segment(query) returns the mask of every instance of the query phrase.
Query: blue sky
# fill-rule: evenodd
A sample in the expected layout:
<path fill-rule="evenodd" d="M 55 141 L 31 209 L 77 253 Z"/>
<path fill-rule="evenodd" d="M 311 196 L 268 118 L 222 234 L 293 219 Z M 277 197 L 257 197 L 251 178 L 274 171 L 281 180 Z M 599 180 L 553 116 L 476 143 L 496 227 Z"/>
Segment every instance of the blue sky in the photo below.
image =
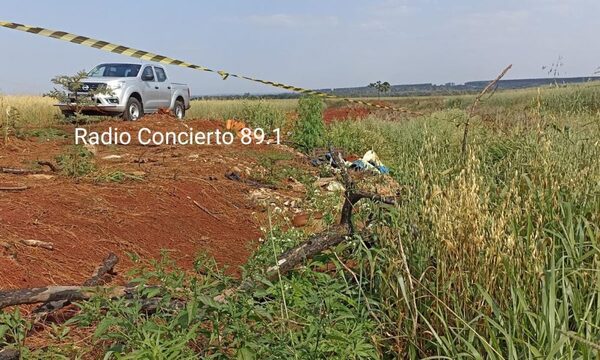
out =
<path fill-rule="evenodd" d="M 461 82 L 493 78 L 508 63 L 515 65 L 507 78 L 542 77 L 546 75 L 541 66 L 554 62 L 560 54 L 563 58 L 562 76 L 590 76 L 600 65 L 600 49 L 597 45 L 600 32 L 600 0 L 383 0 L 361 1 L 350 0 L 194 1 L 55 1 L 3 0 L 1 20 L 67 31 L 177 58 L 213 68 L 309 88 L 361 86 L 377 80 L 388 81 L 393 84 Z M 126 57 L 20 32 L 0 28 L 0 93 L 42 93 L 51 87 L 50 79 L 56 74 L 70 74 L 106 61 L 129 61 Z M 236 79 L 222 80 L 214 74 L 173 67 L 168 67 L 172 79 L 191 84 L 194 94 L 253 93 L 273 93 L 277 89 Z"/>

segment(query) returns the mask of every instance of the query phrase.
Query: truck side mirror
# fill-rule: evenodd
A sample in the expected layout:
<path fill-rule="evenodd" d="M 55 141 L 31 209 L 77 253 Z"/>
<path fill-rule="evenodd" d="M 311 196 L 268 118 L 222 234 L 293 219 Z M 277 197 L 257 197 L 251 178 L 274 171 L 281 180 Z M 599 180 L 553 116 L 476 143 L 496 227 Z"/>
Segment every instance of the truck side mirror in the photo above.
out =
<path fill-rule="evenodd" d="M 154 80 L 154 76 L 151 74 L 144 73 L 143 75 L 142 73 L 142 78 L 140 78 L 144 81 L 152 81 Z"/>

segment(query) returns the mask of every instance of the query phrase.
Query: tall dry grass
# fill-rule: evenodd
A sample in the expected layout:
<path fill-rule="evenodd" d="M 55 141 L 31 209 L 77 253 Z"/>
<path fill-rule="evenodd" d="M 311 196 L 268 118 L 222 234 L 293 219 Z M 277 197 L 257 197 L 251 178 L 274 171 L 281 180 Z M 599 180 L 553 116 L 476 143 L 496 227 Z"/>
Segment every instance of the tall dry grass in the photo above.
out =
<path fill-rule="evenodd" d="M 60 110 L 53 105 L 57 102 L 53 99 L 40 96 L 18 95 L 2 95 L 4 108 L 9 107 L 14 107 L 20 114 L 19 122 L 16 126 L 25 127 L 41 127 L 50 126 L 58 122 L 61 116 Z"/>
<path fill-rule="evenodd" d="M 597 90 L 589 87 L 583 95 L 578 88 L 555 91 L 521 91 L 502 99 L 485 101 L 473 129 L 467 159 L 460 158 L 460 125 L 467 114 L 460 108 L 445 110 L 416 120 L 384 121 L 375 116 L 364 121 L 333 124 L 329 133 L 334 144 L 360 154 L 373 148 L 391 168 L 393 175 L 403 187 L 403 205 L 391 215 L 382 216 L 377 230 L 380 250 L 366 249 L 365 266 L 370 270 L 369 283 L 383 322 L 383 343 L 390 349 L 389 356 L 396 352 L 412 358 L 435 356 L 446 358 L 592 358 L 598 354 L 600 318 L 600 115 L 592 103 Z M 515 120 L 516 109 L 520 109 L 520 117 Z"/>

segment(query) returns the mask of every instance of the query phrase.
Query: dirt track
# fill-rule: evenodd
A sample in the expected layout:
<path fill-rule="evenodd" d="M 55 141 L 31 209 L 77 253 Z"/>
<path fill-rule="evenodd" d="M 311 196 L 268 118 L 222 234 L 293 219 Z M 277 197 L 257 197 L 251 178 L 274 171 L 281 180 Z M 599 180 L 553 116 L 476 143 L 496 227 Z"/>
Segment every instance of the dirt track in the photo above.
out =
<path fill-rule="evenodd" d="M 225 178 L 224 174 L 233 167 L 252 170 L 256 165 L 257 153 L 276 150 L 273 145 L 193 146 L 166 146 L 154 147 L 129 145 L 125 146 L 98 146 L 95 162 L 104 174 L 112 171 L 135 172 L 144 180 L 128 180 L 118 183 L 83 180 L 78 182 L 60 175 L 49 178 L 32 175 L 16 175 L 0 174 L 0 186 L 27 185 L 29 190 L 14 192 L 0 191 L 0 242 L 6 245 L 0 248 L 0 288 L 15 288 L 54 284 L 78 284 L 89 276 L 97 264 L 111 251 L 118 254 L 122 262 L 118 267 L 121 272 L 132 265 L 125 253 L 136 253 L 144 260 L 159 257 L 162 248 L 181 266 L 191 270 L 197 254 L 202 250 L 213 256 L 220 265 L 227 265 L 233 273 L 240 264 L 244 263 L 261 235 L 259 228 L 261 211 L 248 197 L 251 186 Z M 35 139 L 20 140 L 14 139 L 0 151 L 0 166 L 25 168 L 40 160 L 52 160 L 73 142 L 72 138 L 53 141 L 40 142 Z M 91 126 L 92 130 L 102 130 L 111 126 L 134 133 L 141 125 L 156 130 L 183 130 L 182 124 L 166 116 L 152 116 L 135 123 L 126 123 L 114 120 Z M 196 129 L 212 130 L 223 127 L 221 123 L 205 121 L 188 121 L 187 125 Z M 19 242 L 24 239 L 33 239 L 54 243 L 54 250 L 25 246 Z M 66 126 L 62 129 L 72 136 L 74 127 Z M 102 159 L 116 154 L 120 158 Z"/>

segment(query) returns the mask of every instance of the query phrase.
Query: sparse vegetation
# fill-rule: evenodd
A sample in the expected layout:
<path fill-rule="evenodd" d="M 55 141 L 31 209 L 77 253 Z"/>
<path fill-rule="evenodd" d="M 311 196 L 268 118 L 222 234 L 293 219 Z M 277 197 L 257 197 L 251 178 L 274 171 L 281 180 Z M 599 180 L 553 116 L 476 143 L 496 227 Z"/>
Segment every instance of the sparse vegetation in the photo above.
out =
<path fill-rule="evenodd" d="M 277 128 L 281 128 L 284 126 L 286 118 L 285 113 L 275 107 L 275 106 L 268 102 L 263 100 L 259 100 L 252 102 L 245 102 L 241 111 L 240 118 L 247 122 L 250 127 L 258 127 L 270 133 Z"/>
<path fill-rule="evenodd" d="M 300 99 L 298 103 L 298 120 L 294 129 L 292 139 L 296 146 L 308 153 L 317 147 L 325 145 L 324 142 L 325 131 L 323 119 L 323 111 L 324 107 L 322 99 L 320 97 L 312 96 L 305 96 Z"/>
<path fill-rule="evenodd" d="M 64 175 L 71 177 L 77 178 L 85 176 L 93 172 L 96 168 L 93 161 L 93 154 L 83 146 L 79 145 L 71 145 L 65 153 L 57 156 L 56 160 Z"/>

